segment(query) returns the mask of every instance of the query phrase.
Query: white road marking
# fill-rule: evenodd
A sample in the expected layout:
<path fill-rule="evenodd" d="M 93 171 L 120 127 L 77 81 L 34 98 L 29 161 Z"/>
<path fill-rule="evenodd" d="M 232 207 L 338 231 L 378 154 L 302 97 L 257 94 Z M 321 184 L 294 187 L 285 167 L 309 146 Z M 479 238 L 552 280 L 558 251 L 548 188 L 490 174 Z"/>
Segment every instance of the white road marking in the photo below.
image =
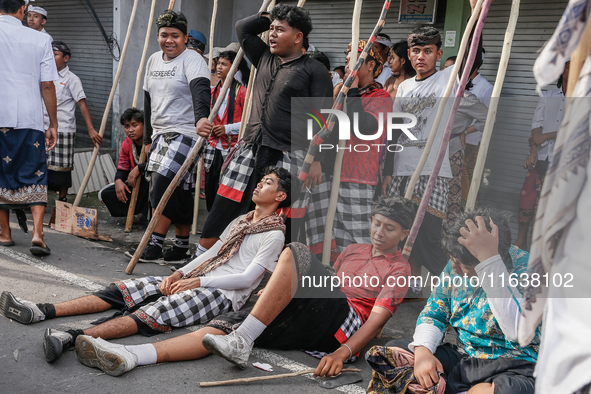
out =
<path fill-rule="evenodd" d="M 7 247 L 0 246 L 0 253 L 50 274 L 64 279 L 72 283 L 92 291 L 104 290 L 103 286 L 51 265 L 31 258 L 27 255 L 13 250 Z M 293 372 L 297 372 L 308 369 L 314 368 L 295 361 L 265 349 L 253 348 L 252 355 L 260 359 Z M 359 386 L 353 385 L 346 385 L 334 389 L 342 392 L 352 394 L 364 394 L 366 391 Z M 185 328 L 188 330 L 195 331 L 204 326 L 200 325 Z M 315 380 L 311 374 L 303 375 L 310 379 Z M 86 323 L 89 321 L 82 321 L 81 323 Z M 70 322 L 68 326 L 73 326 Z"/>
<path fill-rule="evenodd" d="M 7 247 L 0 246 L 0 253 L 1 253 L 9 257 L 39 269 L 52 275 L 59 277 L 77 285 L 92 291 L 96 291 L 104 289 L 104 286 L 98 284 L 61 269 L 54 266 L 32 258 L 25 254 L 13 250 Z"/>

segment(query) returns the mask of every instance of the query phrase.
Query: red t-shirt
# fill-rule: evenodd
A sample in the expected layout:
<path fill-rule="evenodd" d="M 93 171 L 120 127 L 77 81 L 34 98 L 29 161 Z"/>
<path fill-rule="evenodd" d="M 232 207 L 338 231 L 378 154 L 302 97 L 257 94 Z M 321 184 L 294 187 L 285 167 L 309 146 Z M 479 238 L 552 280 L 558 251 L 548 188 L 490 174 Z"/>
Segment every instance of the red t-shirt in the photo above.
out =
<path fill-rule="evenodd" d="M 371 257 L 372 244 L 351 244 L 341 253 L 334 265 L 337 275 L 341 280 L 341 289 L 347 297 L 349 303 L 361 318 L 362 323 L 366 322 L 374 305 L 382 307 L 394 314 L 406 294 L 408 287 L 408 278 L 411 272 L 409 263 L 402 255 L 400 249 L 393 253 Z M 396 280 L 400 277 L 404 277 L 405 279 Z"/>
<path fill-rule="evenodd" d="M 386 147 L 382 145 L 379 149 L 371 144 L 386 144 L 387 135 L 386 130 L 386 117 L 387 113 L 392 112 L 393 104 L 391 96 L 382 88 L 371 89 L 361 95 L 362 104 L 366 113 L 372 114 L 379 121 L 380 115 L 383 119 L 384 130 L 380 139 L 367 141 L 359 139 L 353 132 L 347 146 L 356 146 L 357 151 L 351 152 L 344 150 L 343 163 L 341 177 L 341 182 L 350 182 L 371 185 L 376 185 L 378 180 L 380 162 Z M 370 131 L 368 130 L 361 130 L 362 134 L 374 134 L 377 130 Z M 371 147 L 369 151 L 365 152 L 366 147 L 358 146 L 359 144 Z"/>

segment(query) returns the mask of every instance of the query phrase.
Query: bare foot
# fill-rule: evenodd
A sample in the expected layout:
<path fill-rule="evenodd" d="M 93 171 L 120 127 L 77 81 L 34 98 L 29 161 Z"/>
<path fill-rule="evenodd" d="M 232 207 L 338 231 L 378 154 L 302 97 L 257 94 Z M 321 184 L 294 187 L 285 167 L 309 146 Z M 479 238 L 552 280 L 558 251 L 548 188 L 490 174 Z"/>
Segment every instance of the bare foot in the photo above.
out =
<path fill-rule="evenodd" d="M 0 231 L 0 242 L 8 243 L 13 241 L 11 236 L 9 232 L 8 235 L 9 236 L 4 236 Z"/>
<path fill-rule="evenodd" d="M 43 248 L 47 248 L 47 246 L 44 241 L 42 237 L 33 236 L 31 244 L 35 246 L 39 246 Z"/>

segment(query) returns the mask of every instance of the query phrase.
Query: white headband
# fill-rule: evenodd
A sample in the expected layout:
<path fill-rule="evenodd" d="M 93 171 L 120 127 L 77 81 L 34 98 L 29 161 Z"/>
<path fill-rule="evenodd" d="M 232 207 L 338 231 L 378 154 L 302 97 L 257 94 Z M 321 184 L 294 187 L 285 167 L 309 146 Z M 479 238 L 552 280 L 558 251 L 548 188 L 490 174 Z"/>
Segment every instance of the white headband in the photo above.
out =
<path fill-rule="evenodd" d="M 46 17 L 46 19 L 48 14 L 47 12 L 44 8 L 31 5 L 29 5 L 28 8 L 28 12 L 35 12 L 40 14 Z"/>
<path fill-rule="evenodd" d="M 392 46 L 392 42 L 389 40 L 383 37 L 379 37 L 374 41 L 381 44 L 389 48 Z"/>

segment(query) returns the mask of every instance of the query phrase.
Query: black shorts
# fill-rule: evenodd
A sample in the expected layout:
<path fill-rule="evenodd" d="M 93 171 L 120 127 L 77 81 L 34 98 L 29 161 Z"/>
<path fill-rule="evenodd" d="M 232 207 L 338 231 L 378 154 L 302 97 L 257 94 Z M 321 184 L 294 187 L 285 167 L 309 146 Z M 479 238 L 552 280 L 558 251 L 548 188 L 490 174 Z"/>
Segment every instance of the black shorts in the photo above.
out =
<path fill-rule="evenodd" d="M 480 383 L 495 383 L 494 394 L 535 394 L 535 380 L 533 376 L 535 364 L 529 361 L 503 358 L 495 359 L 481 359 L 468 357 L 458 352 L 452 345 L 445 344 L 438 347 L 434 355 L 441 363 L 444 370 L 446 382 L 445 394 L 454 394 L 467 391 L 473 386 Z M 408 346 L 411 342 L 402 338 L 388 342 L 385 346 L 390 347 L 398 347 L 410 351 Z"/>
<path fill-rule="evenodd" d="M 163 211 L 162 215 L 171 220 L 172 224 L 191 225 L 193 220 L 194 199 L 191 191 L 176 187 Z M 150 173 L 149 198 L 151 206 L 155 209 L 158 205 L 161 199 L 172 180 L 155 172 Z"/>

